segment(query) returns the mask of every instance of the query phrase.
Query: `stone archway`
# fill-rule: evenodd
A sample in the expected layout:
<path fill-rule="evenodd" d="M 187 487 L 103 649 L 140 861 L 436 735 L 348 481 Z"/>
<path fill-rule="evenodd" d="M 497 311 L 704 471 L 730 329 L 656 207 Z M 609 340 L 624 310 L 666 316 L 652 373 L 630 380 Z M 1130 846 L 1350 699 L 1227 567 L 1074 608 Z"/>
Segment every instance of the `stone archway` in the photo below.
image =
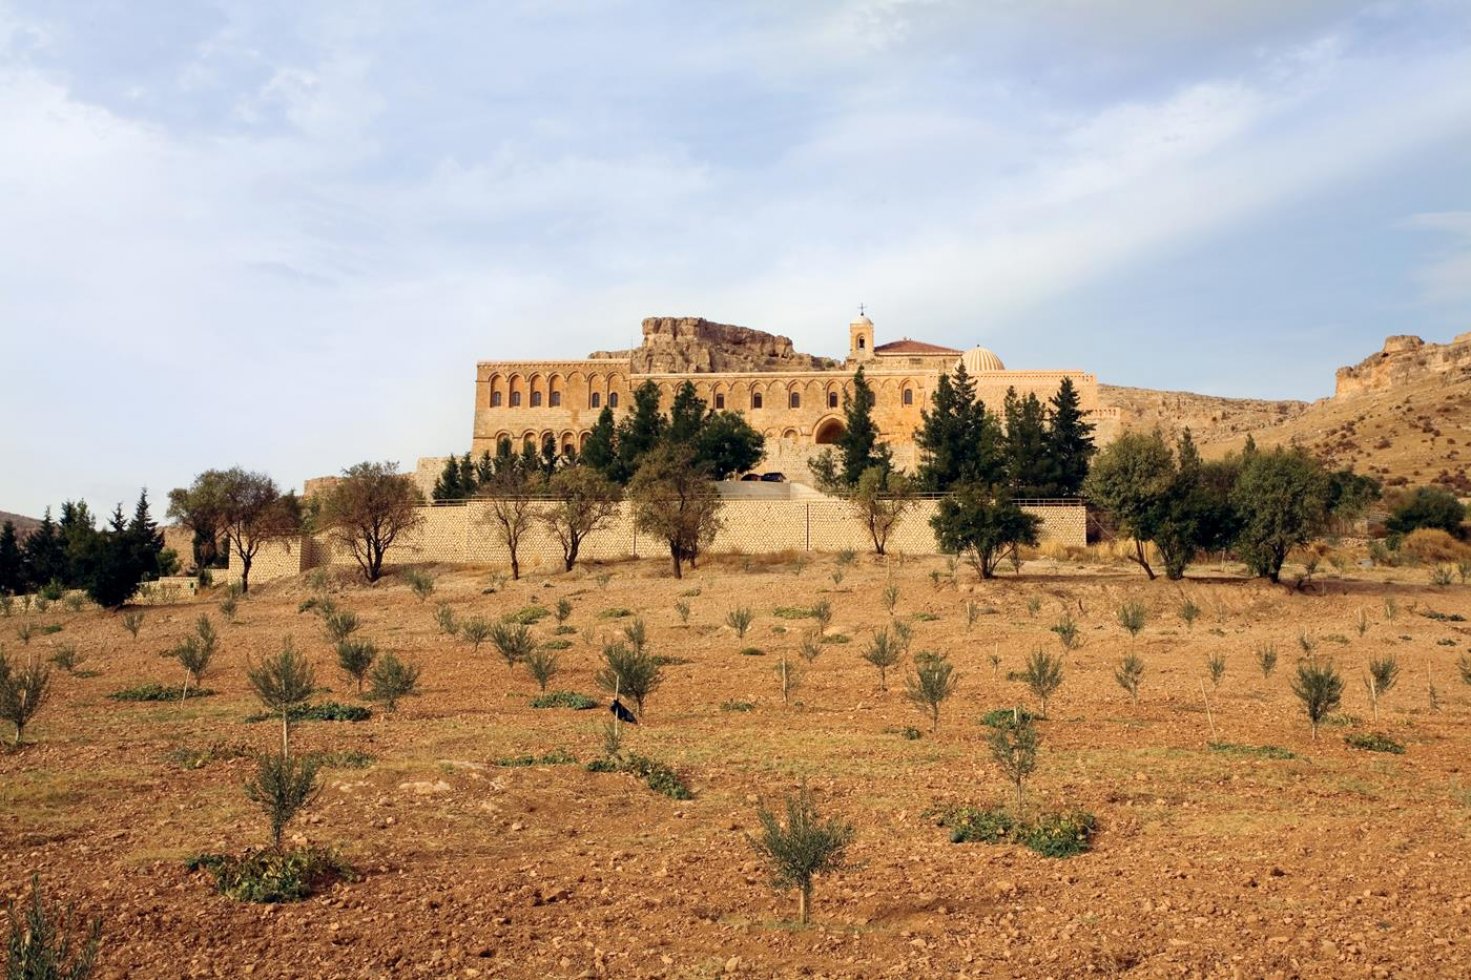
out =
<path fill-rule="evenodd" d="M 833 417 L 826 419 L 819 423 L 814 431 L 814 442 L 818 445 L 833 445 L 845 434 L 846 430 L 842 419 Z"/>

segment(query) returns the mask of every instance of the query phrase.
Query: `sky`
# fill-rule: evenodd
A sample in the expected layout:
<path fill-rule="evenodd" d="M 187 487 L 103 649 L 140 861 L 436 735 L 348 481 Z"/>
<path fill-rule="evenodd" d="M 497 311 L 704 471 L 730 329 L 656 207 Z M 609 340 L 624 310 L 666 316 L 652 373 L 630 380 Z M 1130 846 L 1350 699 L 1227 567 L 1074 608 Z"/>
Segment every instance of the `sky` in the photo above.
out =
<path fill-rule="evenodd" d="M 1369 356 L 1390 333 L 1443 341 L 1471 328 L 1471 5 L 1462 0 L 802 0 L 610 0 L 465 3 L 133 0 L 0 0 L 0 509 L 32 515 L 77 497 L 103 512 L 147 487 L 155 502 L 205 468 L 239 465 L 271 473 L 285 488 L 365 459 L 413 460 L 469 448 L 476 360 L 568 356 L 636 344 L 644 316 L 695 315 L 789 335 L 803 352 L 843 356 L 849 319 L 866 303 L 881 342 L 906 336 L 957 347 L 990 346 L 1013 368 L 1083 368 L 1109 383 L 1242 396 L 1316 398 L 1331 394 L 1334 368 Z"/>

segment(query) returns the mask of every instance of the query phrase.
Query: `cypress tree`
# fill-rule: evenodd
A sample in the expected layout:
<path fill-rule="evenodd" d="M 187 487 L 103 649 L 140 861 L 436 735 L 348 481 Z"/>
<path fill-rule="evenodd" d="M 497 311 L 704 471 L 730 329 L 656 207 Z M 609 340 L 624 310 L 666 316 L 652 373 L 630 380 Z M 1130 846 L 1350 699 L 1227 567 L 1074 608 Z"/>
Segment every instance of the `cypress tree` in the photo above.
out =
<path fill-rule="evenodd" d="M 475 465 L 475 482 L 476 486 L 490 482 L 493 478 L 495 471 L 495 465 L 490 452 L 485 450 Z"/>
<path fill-rule="evenodd" d="M 469 451 L 466 451 L 458 462 L 458 471 L 459 481 L 464 497 L 473 495 L 478 485 L 477 472 Z"/>
<path fill-rule="evenodd" d="M 616 430 L 612 409 L 604 407 L 590 433 L 581 455 L 582 463 L 590 467 L 610 479 L 617 480 L 618 472 L 618 457 L 616 449 Z"/>
<path fill-rule="evenodd" d="M 0 528 L 0 594 L 15 594 L 22 591 L 23 577 L 22 557 L 16 530 L 12 521 L 7 520 Z"/>
<path fill-rule="evenodd" d="M 887 470 L 891 467 L 891 454 L 886 446 L 878 441 L 879 431 L 872 417 L 872 411 L 877 401 L 860 365 L 854 376 L 852 396 L 845 394 L 844 403 L 846 431 L 837 441 L 840 457 L 842 482 L 849 487 L 856 487 L 864 471 L 874 466 Z"/>
<path fill-rule="evenodd" d="M 1051 462 L 1052 493 L 1061 496 L 1074 496 L 1079 492 L 1086 478 L 1095 447 L 1092 435 L 1094 426 L 1086 421 L 1080 406 L 1080 396 L 1071 379 L 1064 378 L 1058 390 L 1048 402 L 1047 454 Z"/>

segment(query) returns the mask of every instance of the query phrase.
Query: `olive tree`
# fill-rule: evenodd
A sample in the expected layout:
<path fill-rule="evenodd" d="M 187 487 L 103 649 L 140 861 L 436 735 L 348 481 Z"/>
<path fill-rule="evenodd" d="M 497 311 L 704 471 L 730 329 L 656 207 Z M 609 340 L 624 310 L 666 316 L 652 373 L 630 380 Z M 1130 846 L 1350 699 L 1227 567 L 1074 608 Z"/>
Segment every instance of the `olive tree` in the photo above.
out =
<path fill-rule="evenodd" d="M 398 473 L 397 462 L 361 462 L 349 468 L 334 484 L 314 499 L 315 523 L 318 529 L 326 531 L 349 550 L 369 583 L 380 579 L 385 554 L 399 536 L 418 527 L 424 520 L 418 508 L 425 502 L 422 494 L 410 476 Z"/>
<path fill-rule="evenodd" d="M 621 494 L 619 487 L 596 470 L 580 465 L 565 468 L 554 474 L 548 482 L 547 489 L 553 500 L 537 517 L 557 539 L 561 545 L 565 570 L 570 572 L 576 564 L 582 543 L 590 534 L 607 526 L 618 513 Z"/>
<path fill-rule="evenodd" d="M 684 562 L 694 565 L 701 551 L 711 543 L 722 525 L 719 515 L 722 503 L 719 493 L 703 468 L 695 463 L 692 451 L 685 445 L 666 443 L 659 446 L 645 456 L 629 485 L 629 496 L 633 504 L 635 523 L 639 530 L 655 535 L 668 544 L 674 577 L 681 578 Z"/>
<path fill-rule="evenodd" d="M 997 494 L 976 485 L 969 485 L 941 501 L 931 523 L 942 550 L 962 557 L 971 564 L 981 579 L 991 579 L 1003 558 L 1021 545 L 1035 546 L 1039 541 L 1040 518 L 1024 512 L 1004 494 Z"/>
<path fill-rule="evenodd" d="M 241 593 L 248 592 L 251 567 L 260 548 L 270 542 L 299 534 L 302 526 L 300 505 L 293 493 L 282 494 L 274 481 L 264 473 L 250 472 L 237 467 L 227 470 L 209 470 L 197 476 L 189 488 L 171 491 L 168 515 L 194 530 L 197 537 L 224 535 L 226 549 L 239 561 Z"/>

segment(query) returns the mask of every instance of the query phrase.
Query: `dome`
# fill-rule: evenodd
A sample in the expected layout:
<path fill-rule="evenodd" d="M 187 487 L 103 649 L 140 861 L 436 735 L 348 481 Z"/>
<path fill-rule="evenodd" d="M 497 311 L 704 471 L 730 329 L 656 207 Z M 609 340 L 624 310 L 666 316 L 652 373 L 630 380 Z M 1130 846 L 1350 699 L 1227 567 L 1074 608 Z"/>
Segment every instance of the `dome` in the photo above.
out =
<path fill-rule="evenodd" d="M 974 375 L 982 372 L 1005 371 L 1004 364 L 998 356 L 990 350 L 980 347 L 975 347 L 965 352 L 960 359 L 968 374 Z"/>
<path fill-rule="evenodd" d="M 860 313 L 857 317 L 850 322 L 850 327 L 873 327 L 873 322 L 866 314 Z"/>

